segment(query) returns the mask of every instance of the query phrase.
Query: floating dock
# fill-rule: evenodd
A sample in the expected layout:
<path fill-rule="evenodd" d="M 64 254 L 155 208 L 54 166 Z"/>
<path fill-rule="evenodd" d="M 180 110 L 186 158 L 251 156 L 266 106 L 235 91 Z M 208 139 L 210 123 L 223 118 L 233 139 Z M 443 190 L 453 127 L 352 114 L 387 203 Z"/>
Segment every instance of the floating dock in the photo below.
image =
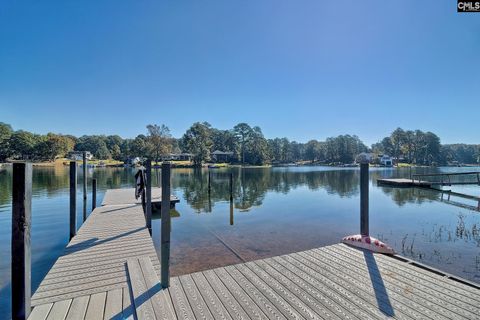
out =
<path fill-rule="evenodd" d="M 120 189 L 110 189 L 105 192 L 104 198 L 102 202 L 102 206 L 111 205 L 124 205 L 141 204 L 141 199 L 135 199 L 135 188 L 122 188 Z M 155 207 L 160 207 L 162 199 L 161 192 L 161 188 L 152 188 L 152 205 Z M 179 203 L 179 198 L 171 194 L 170 201 L 172 207 L 177 203 Z"/>
<path fill-rule="evenodd" d="M 33 310 L 29 319 L 232 319 L 470 319 L 480 319 L 480 286 L 401 258 L 372 253 L 339 244 L 170 278 L 170 288 L 162 289 L 160 283 L 160 264 L 145 222 L 142 205 L 117 203 L 111 196 L 107 204 L 94 210 L 44 279 L 32 298 Z"/>
<path fill-rule="evenodd" d="M 380 186 L 404 187 L 421 187 L 430 188 L 432 187 L 432 183 L 427 181 L 418 180 L 402 178 L 398 178 L 394 179 L 378 179 L 376 183 Z"/>

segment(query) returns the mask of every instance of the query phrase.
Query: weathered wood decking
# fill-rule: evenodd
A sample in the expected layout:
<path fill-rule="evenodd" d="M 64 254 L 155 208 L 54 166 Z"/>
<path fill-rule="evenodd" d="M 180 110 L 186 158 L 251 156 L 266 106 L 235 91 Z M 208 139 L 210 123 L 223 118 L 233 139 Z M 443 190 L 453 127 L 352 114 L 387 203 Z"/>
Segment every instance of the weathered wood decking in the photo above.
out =
<path fill-rule="evenodd" d="M 59 258 L 40 286 L 33 298 L 34 309 L 29 319 L 316 319 L 480 319 L 480 291 L 477 287 L 471 286 L 389 256 L 374 254 L 339 244 L 301 252 L 204 271 L 171 278 L 171 288 L 161 289 L 159 282 L 159 262 L 145 223 L 140 205 L 110 205 L 96 209 L 69 244 L 63 256 Z"/>

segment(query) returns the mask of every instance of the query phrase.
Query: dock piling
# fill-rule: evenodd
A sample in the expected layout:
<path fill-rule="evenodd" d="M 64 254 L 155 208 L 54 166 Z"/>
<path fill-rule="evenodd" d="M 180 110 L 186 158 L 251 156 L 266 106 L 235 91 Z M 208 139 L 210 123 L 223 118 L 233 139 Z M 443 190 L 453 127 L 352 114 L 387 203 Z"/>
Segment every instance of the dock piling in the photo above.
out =
<path fill-rule="evenodd" d="M 92 179 L 92 211 L 96 208 L 96 204 L 97 186 L 97 179 Z"/>
<path fill-rule="evenodd" d="M 168 288 L 170 280 L 169 277 L 170 249 L 170 236 L 171 228 L 170 205 L 170 182 L 171 168 L 170 163 L 163 162 L 162 165 L 162 171 L 161 175 L 162 185 L 161 218 L 161 283 L 163 288 Z"/>
<path fill-rule="evenodd" d="M 76 162 L 71 160 L 70 165 L 70 171 L 69 175 L 70 187 L 70 231 L 69 238 L 70 240 L 75 236 L 76 232 L 76 204 L 77 182 L 77 175 L 76 168 L 77 170 Z"/>
<path fill-rule="evenodd" d="M 83 197 L 83 222 L 85 222 L 87 213 L 86 214 L 87 200 L 87 152 L 85 151 L 83 151 Z"/>
<path fill-rule="evenodd" d="M 31 310 L 31 242 L 30 238 L 31 224 L 31 206 L 32 184 L 32 166 L 30 162 L 13 163 L 12 205 L 12 225 L 11 248 L 11 276 L 12 298 L 12 319 L 17 320 L 24 320 L 28 318 Z"/>
<path fill-rule="evenodd" d="M 152 168 L 150 159 L 148 159 L 145 166 L 146 168 L 146 211 L 145 209 L 146 217 L 146 225 L 149 231 L 150 235 L 152 234 L 152 186 L 151 180 L 152 176 L 151 171 Z"/>
<path fill-rule="evenodd" d="M 360 206 L 361 210 L 360 215 L 360 232 L 362 236 L 369 236 L 369 162 L 365 163 L 360 163 Z"/>

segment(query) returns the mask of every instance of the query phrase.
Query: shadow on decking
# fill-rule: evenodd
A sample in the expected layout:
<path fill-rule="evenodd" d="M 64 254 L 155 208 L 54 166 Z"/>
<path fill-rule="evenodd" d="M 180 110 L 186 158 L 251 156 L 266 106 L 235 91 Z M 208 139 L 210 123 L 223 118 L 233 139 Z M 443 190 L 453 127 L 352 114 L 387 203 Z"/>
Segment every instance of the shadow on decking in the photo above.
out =
<path fill-rule="evenodd" d="M 65 254 L 69 254 L 73 253 L 99 245 L 105 243 L 116 240 L 123 237 L 130 235 L 145 229 L 145 227 L 141 227 L 136 229 L 125 232 L 109 238 L 101 240 L 95 237 L 81 242 L 67 247 L 65 250 Z"/>
<path fill-rule="evenodd" d="M 380 311 L 389 317 L 393 317 L 395 314 L 394 310 L 392 306 L 385 287 L 380 270 L 379 270 L 374 256 L 370 251 L 363 250 L 364 257 L 366 262 L 372 285 L 375 293 L 375 297 Z"/>

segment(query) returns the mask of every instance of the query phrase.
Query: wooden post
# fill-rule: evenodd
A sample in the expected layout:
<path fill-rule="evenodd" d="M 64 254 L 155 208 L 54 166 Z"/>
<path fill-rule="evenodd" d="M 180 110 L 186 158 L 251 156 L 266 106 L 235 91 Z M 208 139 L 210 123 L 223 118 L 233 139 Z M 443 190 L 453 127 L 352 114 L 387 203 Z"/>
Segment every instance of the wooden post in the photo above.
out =
<path fill-rule="evenodd" d="M 85 151 L 83 151 L 83 221 L 84 223 L 86 219 L 86 215 L 87 197 L 87 152 Z"/>
<path fill-rule="evenodd" d="M 69 238 L 70 240 L 75 236 L 76 232 L 76 204 L 77 182 L 77 175 L 76 168 L 77 170 L 76 162 L 71 160 L 70 165 L 70 175 L 69 173 L 70 179 L 70 231 Z"/>
<path fill-rule="evenodd" d="M 146 211 L 145 209 L 146 217 L 146 226 L 150 233 L 151 236 L 152 232 L 152 228 L 151 224 L 152 218 L 152 201 L 151 189 L 152 185 L 151 180 L 152 180 L 151 169 L 151 161 L 149 158 L 146 162 Z"/>
<path fill-rule="evenodd" d="M 369 164 L 367 161 L 366 163 L 362 162 L 360 165 L 360 202 L 361 200 L 360 206 L 361 210 L 360 215 L 360 222 L 361 226 L 360 228 L 360 232 L 362 236 L 369 236 Z"/>
<path fill-rule="evenodd" d="M 97 179 L 92 179 L 92 211 L 96 208 L 96 204 L 97 186 Z"/>
<path fill-rule="evenodd" d="M 31 243 L 30 239 L 31 221 L 32 170 L 31 163 L 13 163 L 12 205 L 12 225 L 11 248 L 11 277 L 12 299 L 12 319 L 17 320 L 24 320 L 28 318 L 31 310 Z"/>
<path fill-rule="evenodd" d="M 170 163 L 163 162 L 162 165 L 162 187 L 161 210 L 161 282 L 163 288 L 169 288 L 169 271 L 170 249 L 170 236 L 171 228 L 170 205 Z"/>

